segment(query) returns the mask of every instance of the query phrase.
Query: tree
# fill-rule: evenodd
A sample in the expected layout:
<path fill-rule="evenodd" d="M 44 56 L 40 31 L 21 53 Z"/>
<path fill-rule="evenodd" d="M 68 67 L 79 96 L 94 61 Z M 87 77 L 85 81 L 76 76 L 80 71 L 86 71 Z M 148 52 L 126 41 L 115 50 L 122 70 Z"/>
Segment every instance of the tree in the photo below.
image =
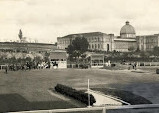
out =
<path fill-rule="evenodd" d="M 136 49 L 132 46 L 127 49 L 131 52 L 134 52 L 135 50 Z"/>
<path fill-rule="evenodd" d="M 24 37 L 23 36 L 21 29 L 20 28 L 19 33 L 18 35 L 20 40 Z"/>
<path fill-rule="evenodd" d="M 49 58 L 50 54 L 51 53 L 45 52 L 45 57 L 44 58 L 45 62 L 49 62 Z"/>
<path fill-rule="evenodd" d="M 69 57 L 74 57 L 76 59 L 77 57 L 79 61 L 79 57 L 81 57 L 84 53 L 85 52 L 89 49 L 88 48 L 89 44 L 86 38 L 82 37 L 76 37 L 74 41 L 73 39 L 71 46 L 70 44 L 67 49 L 67 53 L 69 54 Z"/>
<path fill-rule="evenodd" d="M 159 47 L 156 46 L 155 48 L 154 46 L 153 53 L 155 56 L 159 56 Z"/>
<path fill-rule="evenodd" d="M 57 42 L 55 42 L 54 45 L 57 46 Z"/>

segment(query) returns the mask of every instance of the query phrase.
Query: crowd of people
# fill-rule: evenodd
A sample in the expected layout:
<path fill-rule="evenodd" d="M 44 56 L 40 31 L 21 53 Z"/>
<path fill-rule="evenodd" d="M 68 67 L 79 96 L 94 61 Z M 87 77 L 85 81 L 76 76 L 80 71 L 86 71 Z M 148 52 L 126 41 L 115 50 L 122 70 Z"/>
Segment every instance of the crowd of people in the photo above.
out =
<path fill-rule="evenodd" d="M 5 69 L 5 73 L 8 73 L 8 71 L 14 71 L 23 70 L 24 71 L 34 69 L 40 69 L 49 68 L 50 66 L 48 62 L 36 63 L 31 62 L 27 62 L 23 64 L 6 64 L 4 68 Z"/>
<path fill-rule="evenodd" d="M 134 63 L 130 63 L 128 69 L 129 71 L 131 68 L 136 70 L 137 68 L 137 63 L 135 61 Z"/>

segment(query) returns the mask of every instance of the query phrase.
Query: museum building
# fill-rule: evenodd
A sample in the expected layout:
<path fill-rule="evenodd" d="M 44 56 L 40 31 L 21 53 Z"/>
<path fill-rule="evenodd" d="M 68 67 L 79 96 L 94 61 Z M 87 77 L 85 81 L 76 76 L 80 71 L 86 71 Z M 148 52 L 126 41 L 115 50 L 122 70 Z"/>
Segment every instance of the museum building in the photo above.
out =
<path fill-rule="evenodd" d="M 114 34 L 108 34 L 100 32 L 81 33 L 79 34 L 72 34 L 62 37 L 58 37 L 57 39 L 58 49 L 64 49 L 68 47 L 68 45 L 70 45 L 72 41 L 73 40 L 77 37 L 84 37 L 88 40 L 89 44 L 88 50 L 95 50 L 110 51 L 114 51 L 114 50 L 118 51 L 127 52 L 130 47 L 132 47 L 136 48 L 137 46 L 136 39 L 136 35 L 135 30 L 133 26 L 129 24 L 128 20 L 125 25 L 121 28 L 120 32 L 120 36 L 114 36 Z"/>
<path fill-rule="evenodd" d="M 159 46 L 159 34 L 152 35 L 140 36 L 136 36 L 135 28 L 127 21 L 126 21 L 125 25 L 121 28 L 120 32 L 120 36 L 116 36 L 113 34 L 108 34 L 100 32 L 92 32 L 86 33 L 72 34 L 62 37 L 58 37 L 57 40 L 57 48 L 60 49 L 66 49 L 72 42 L 76 37 L 84 37 L 88 40 L 89 44 L 88 50 L 95 50 L 110 51 L 114 51 L 127 52 L 131 49 L 129 48 L 134 48 L 134 50 L 138 48 L 139 50 L 144 51 L 152 51 L 155 46 Z"/>

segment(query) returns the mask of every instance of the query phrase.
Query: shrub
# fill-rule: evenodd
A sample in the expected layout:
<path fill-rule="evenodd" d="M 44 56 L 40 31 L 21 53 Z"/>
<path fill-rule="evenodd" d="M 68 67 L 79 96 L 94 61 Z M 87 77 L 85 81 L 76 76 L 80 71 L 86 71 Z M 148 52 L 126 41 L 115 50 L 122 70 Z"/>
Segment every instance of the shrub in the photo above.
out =
<path fill-rule="evenodd" d="M 81 102 L 86 104 L 87 106 L 88 104 L 88 94 L 84 92 L 80 91 L 78 91 L 72 88 L 61 84 L 57 84 L 55 87 L 55 90 L 60 93 L 73 98 L 79 101 L 81 101 Z M 96 102 L 96 101 L 94 97 L 92 97 L 94 96 L 90 94 L 90 105 L 94 105 L 92 104 Z"/>
<path fill-rule="evenodd" d="M 140 63 L 140 66 L 144 66 L 144 63 Z"/>
<path fill-rule="evenodd" d="M 88 65 L 84 64 L 80 64 L 80 68 L 85 69 L 89 68 L 88 67 Z"/>
<path fill-rule="evenodd" d="M 111 64 L 111 67 L 115 67 L 117 65 L 115 64 Z"/>

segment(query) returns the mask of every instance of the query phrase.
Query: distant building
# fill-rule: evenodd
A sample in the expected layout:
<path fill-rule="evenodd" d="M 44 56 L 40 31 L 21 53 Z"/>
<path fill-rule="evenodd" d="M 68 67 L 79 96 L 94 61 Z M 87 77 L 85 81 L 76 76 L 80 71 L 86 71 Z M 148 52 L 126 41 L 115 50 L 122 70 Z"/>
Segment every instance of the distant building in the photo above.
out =
<path fill-rule="evenodd" d="M 55 51 L 50 52 L 50 56 L 49 56 L 51 67 L 57 66 L 55 67 L 59 68 L 67 68 L 67 55 L 66 51 L 55 50 Z"/>
<path fill-rule="evenodd" d="M 57 40 L 57 48 L 60 49 L 64 49 L 68 47 L 68 44 L 69 46 L 72 42 L 72 40 L 73 40 L 77 37 L 84 37 L 88 40 L 89 44 L 89 45 L 88 49 L 93 50 L 102 50 L 111 51 L 112 47 L 112 42 L 111 44 L 112 36 L 114 35 L 108 34 L 107 34 L 99 32 L 91 32 L 89 33 L 73 34 L 62 37 L 58 37 Z"/>
<path fill-rule="evenodd" d="M 153 34 L 155 35 L 151 35 L 137 36 L 137 38 L 139 50 L 144 51 L 152 51 L 154 47 L 159 46 L 159 34 Z"/>
<path fill-rule="evenodd" d="M 134 27 L 131 25 L 130 25 L 128 21 L 127 21 L 125 25 L 121 28 L 120 32 L 120 36 L 114 36 L 114 34 L 108 34 L 100 32 L 81 33 L 77 34 L 72 34 L 62 37 L 58 37 L 57 40 L 57 48 L 60 49 L 66 49 L 72 42 L 76 37 L 85 37 L 89 43 L 89 45 L 88 49 L 90 50 L 94 50 L 111 51 L 115 51 L 113 50 L 124 52 L 128 52 L 130 47 L 134 47 L 132 48 L 137 49 L 136 33 Z"/>
<path fill-rule="evenodd" d="M 54 44 L 40 43 L 25 43 L 11 42 L 0 42 L 0 51 L 15 52 L 27 52 L 25 53 L 34 52 L 43 53 L 52 51 L 53 50 L 57 49 L 57 48 Z"/>
<path fill-rule="evenodd" d="M 136 33 L 134 27 L 132 25 L 131 26 L 127 20 L 126 23 L 121 29 L 120 32 L 120 36 L 119 36 L 115 38 L 114 38 L 113 42 L 114 40 L 114 50 L 124 52 L 128 52 L 129 50 L 129 48 L 134 47 L 132 48 L 137 49 Z"/>

